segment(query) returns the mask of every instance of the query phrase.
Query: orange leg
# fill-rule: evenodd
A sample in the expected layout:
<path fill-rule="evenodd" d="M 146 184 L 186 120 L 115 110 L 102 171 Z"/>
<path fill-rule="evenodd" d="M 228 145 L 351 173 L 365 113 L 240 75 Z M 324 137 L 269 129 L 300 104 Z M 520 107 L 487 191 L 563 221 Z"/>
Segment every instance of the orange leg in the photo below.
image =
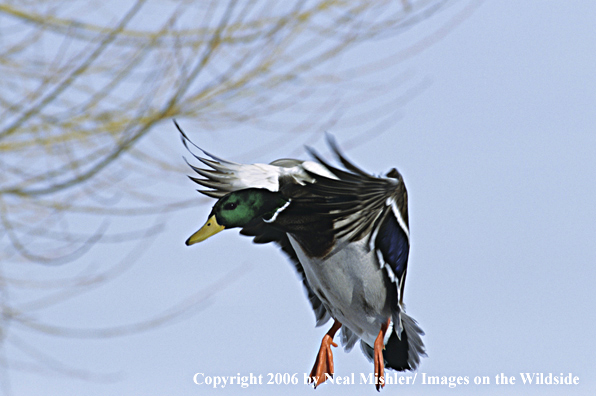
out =
<path fill-rule="evenodd" d="M 331 346 L 337 347 L 338 346 L 333 340 L 335 333 L 339 330 L 342 325 L 339 321 L 335 320 L 333 325 L 331 328 L 323 338 L 321 344 L 316 360 L 310 374 L 310 378 L 314 379 L 314 388 L 326 380 L 326 374 L 332 377 L 334 373 L 334 369 L 333 356 Z"/>
<path fill-rule="evenodd" d="M 390 323 L 390 319 L 388 319 L 387 322 L 382 325 L 378 335 L 374 343 L 374 374 L 377 379 L 376 388 L 378 392 L 379 390 L 385 386 L 384 379 L 384 365 L 383 350 L 385 349 L 384 340 L 386 333 Z"/>

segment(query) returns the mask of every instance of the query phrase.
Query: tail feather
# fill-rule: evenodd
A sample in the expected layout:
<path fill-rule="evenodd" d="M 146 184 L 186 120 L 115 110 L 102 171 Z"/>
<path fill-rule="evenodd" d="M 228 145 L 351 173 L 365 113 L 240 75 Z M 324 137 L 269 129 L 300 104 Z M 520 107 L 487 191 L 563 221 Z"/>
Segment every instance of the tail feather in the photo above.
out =
<path fill-rule="evenodd" d="M 402 311 L 400 315 L 403 328 L 399 338 L 395 331 L 391 334 L 383 352 L 384 359 L 386 367 L 399 371 L 414 370 L 418 367 L 421 357 L 427 356 L 421 336 L 425 334 L 415 320 Z M 374 354 L 374 349 L 367 344 L 361 341 L 361 346 L 364 353 L 367 358 L 372 361 Z M 397 329 L 401 326 L 393 326 Z"/>

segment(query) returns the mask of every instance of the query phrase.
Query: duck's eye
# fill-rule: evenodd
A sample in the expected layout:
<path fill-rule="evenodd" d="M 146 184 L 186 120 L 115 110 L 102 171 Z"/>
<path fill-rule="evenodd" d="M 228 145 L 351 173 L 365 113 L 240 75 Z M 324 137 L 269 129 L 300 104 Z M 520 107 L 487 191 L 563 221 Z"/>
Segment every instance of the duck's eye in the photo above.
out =
<path fill-rule="evenodd" d="M 237 204 L 235 203 L 228 203 L 224 205 L 224 210 L 232 210 L 236 208 L 237 206 Z"/>

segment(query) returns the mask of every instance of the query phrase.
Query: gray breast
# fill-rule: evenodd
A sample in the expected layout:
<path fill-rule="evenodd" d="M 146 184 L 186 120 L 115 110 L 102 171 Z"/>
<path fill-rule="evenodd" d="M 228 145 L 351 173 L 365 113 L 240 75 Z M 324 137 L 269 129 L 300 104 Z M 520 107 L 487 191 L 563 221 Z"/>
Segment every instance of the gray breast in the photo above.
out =
<path fill-rule="evenodd" d="M 326 256 L 321 258 L 308 257 L 297 241 L 290 234 L 290 240 L 304 269 L 306 277 L 313 291 L 321 301 L 330 314 L 366 342 L 372 344 L 378 333 L 381 326 L 392 314 L 392 305 L 397 303 L 395 285 L 391 283 L 385 271 L 381 269 L 374 253 L 368 250 L 364 241 L 359 241 L 344 245 L 341 249 L 336 249 Z"/>

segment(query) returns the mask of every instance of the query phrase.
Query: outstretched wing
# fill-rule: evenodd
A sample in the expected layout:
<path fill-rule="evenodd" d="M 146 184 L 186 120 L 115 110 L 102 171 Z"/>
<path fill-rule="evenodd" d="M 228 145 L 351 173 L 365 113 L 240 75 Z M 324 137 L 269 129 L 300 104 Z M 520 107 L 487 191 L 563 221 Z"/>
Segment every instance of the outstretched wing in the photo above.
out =
<path fill-rule="evenodd" d="M 346 170 L 340 169 L 331 165 L 309 148 L 311 154 L 337 178 L 335 179 L 318 176 L 315 183 L 305 187 L 309 194 L 304 197 L 295 198 L 298 202 L 310 205 L 313 211 L 322 216 L 330 216 L 333 220 L 335 237 L 339 240 L 344 238 L 351 242 L 367 238 L 368 246 L 375 251 L 380 266 L 386 269 L 391 280 L 396 283 L 400 302 L 402 301 L 409 250 L 409 231 L 407 205 L 407 191 L 402 176 L 396 169 L 392 169 L 385 177 L 376 177 L 363 171 L 348 161 L 340 151 L 332 138 L 328 136 L 329 143 L 335 154 Z"/>
<path fill-rule="evenodd" d="M 192 156 L 211 169 L 204 169 L 196 167 L 186 161 L 189 166 L 199 175 L 204 178 L 188 177 L 194 182 L 212 190 L 197 190 L 202 194 L 218 199 L 231 192 L 248 188 L 262 188 L 276 192 L 285 185 L 292 184 L 303 185 L 314 181 L 313 175 L 323 175 L 331 178 L 335 177 L 318 163 L 311 161 L 302 161 L 294 159 L 280 159 L 267 164 L 242 164 L 220 158 L 200 148 L 189 139 L 179 126 L 175 123 L 180 133 L 182 142 Z M 194 154 L 189 145 L 201 151 L 208 159 Z"/>
<path fill-rule="evenodd" d="M 201 193 L 213 198 L 219 199 L 230 192 L 248 188 L 263 188 L 273 191 L 278 191 L 279 185 L 279 174 L 278 167 L 264 164 L 241 164 L 223 159 L 215 156 L 207 152 L 194 144 L 176 124 L 181 136 L 182 141 L 186 149 L 199 161 L 206 165 L 212 169 L 202 169 L 194 166 L 187 161 L 186 162 L 196 173 L 204 178 L 188 177 L 198 184 L 212 190 L 197 190 Z M 189 144 L 201 151 L 209 158 L 204 158 L 194 154 L 189 145 Z"/>

